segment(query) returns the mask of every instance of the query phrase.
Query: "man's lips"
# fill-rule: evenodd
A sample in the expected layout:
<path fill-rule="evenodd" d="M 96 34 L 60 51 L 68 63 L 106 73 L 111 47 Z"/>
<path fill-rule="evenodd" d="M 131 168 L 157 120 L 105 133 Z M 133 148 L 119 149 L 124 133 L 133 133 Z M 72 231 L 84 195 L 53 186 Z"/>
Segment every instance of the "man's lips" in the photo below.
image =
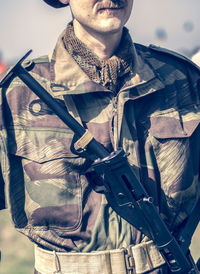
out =
<path fill-rule="evenodd" d="M 123 9 L 121 8 L 103 8 L 99 9 L 99 11 L 113 11 Z"/>
<path fill-rule="evenodd" d="M 108 2 L 110 3 L 104 3 L 106 4 L 100 3 L 99 4 L 97 7 L 97 9 L 98 11 L 103 10 L 118 10 L 124 8 L 124 6 L 125 6 L 123 2 L 119 2 L 118 4 L 114 4 L 113 2 Z"/>

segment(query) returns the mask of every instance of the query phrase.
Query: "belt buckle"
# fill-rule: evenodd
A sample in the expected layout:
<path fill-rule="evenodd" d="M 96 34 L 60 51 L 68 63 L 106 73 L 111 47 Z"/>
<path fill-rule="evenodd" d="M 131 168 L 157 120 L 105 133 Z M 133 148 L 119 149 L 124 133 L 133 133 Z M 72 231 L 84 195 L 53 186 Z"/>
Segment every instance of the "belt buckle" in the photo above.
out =
<path fill-rule="evenodd" d="M 134 258 L 132 254 L 131 249 L 127 250 L 126 249 L 125 256 L 125 260 L 126 268 L 129 272 L 130 270 L 130 273 L 136 273 L 135 270 L 135 263 Z"/>

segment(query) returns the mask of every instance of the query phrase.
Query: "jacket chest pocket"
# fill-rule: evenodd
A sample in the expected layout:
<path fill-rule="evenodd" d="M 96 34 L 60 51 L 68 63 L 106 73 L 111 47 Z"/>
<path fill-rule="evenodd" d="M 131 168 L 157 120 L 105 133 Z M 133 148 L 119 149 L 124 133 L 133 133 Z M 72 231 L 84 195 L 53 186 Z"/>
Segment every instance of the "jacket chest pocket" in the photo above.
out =
<path fill-rule="evenodd" d="M 79 226 L 82 217 L 81 210 L 82 203 L 81 186 L 78 172 L 84 164 L 84 160 L 72 153 L 70 149 L 71 141 L 73 137 L 73 133 L 69 130 L 62 131 L 62 130 L 55 131 L 42 129 L 17 129 L 8 131 L 9 139 L 8 149 L 10 157 L 10 169 L 12 173 L 19 176 L 20 180 L 24 185 L 24 191 L 25 199 L 24 206 L 28 221 L 31 225 L 41 227 L 52 227 L 67 231 L 75 230 Z M 13 195 L 13 199 L 21 197 L 18 195 Z M 18 192 L 16 188 L 15 194 Z"/>
<path fill-rule="evenodd" d="M 191 190 L 190 194 L 193 196 L 197 186 L 197 180 L 194 178 L 198 175 L 199 155 L 199 144 L 198 140 L 199 132 L 198 128 L 200 115 L 197 111 L 195 114 L 194 110 L 184 110 L 182 111 L 173 111 L 159 115 L 152 116 L 150 120 L 149 139 L 152 145 L 160 175 L 162 188 L 167 196 L 180 202 L 184 200 L 184 191 L 188 189 L 188 191 Z M 186 197 L 190 197 L 188 192 Z"/>

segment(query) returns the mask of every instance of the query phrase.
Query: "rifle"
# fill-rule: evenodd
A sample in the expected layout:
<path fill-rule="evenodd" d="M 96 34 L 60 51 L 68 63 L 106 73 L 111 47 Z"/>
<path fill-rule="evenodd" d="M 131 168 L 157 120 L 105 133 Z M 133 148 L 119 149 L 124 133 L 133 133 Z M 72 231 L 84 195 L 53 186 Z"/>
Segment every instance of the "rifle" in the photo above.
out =
<path fill-rule="evenodd" d="M 187 254 L 191 239 L 194 231 L 199 222 L 200 214 L 198 214 L 200 207 L 200 198 L 197 202 L 193 211 L 196 218 L 195 223 L 193 219 L 193 214 L 191 214 L 186 223 L 185 227 L 188 228 L 188 223 L 192 233 L 187 233 L 187 242 L 183 238 L 186 233 L 182 233 L 177 241 L 173 236 L 162 219 L 153 203 L 153 199 L 148 194 L 136 177 L 133 172 L 127 158 L 128 155 L 121 149 L 110 153 L 98 142 L 88 134 L 88 131 L 84 128 L 68 113 L 67 109 L 62 107 L 31 75 L 21 64 L 29 55 L 32 51 L 31 50 L 19 60 L 15 66 L 10 69 L 0 83 L 0 87 L 2 87 L 11 81 L 15 77 L 19 77 L 41 100 L 45 102 L 47 106 L 51 108 L 54 112 L 68 127 L 72 129 L 79 139 L 89 135 L 89 139 L 85 147 L 86 151 L 95 155 L 95 159 L 92 164 L 90 169 L 86 174 L 94 173 L 100 180 L 106 197 L 111 207 L 124 219 L 138 229 L 145 235 L 149 237 L 155 244 L 165 260 L 171 273 L 188 273 L 192 274 L 197 272 L 194 267 L 188 259 Z"/>

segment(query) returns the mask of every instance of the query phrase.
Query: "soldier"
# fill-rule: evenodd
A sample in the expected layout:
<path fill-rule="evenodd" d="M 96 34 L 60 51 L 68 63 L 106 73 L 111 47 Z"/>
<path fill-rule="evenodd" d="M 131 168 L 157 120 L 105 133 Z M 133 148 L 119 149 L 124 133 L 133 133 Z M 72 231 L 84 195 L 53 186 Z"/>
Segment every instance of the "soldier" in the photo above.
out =
<path fill-rule="evenodd" d="M 54 97 L 64 107 L 110 152 L 122 148 L 129 154 L 128 159 L 136 176 L 153 199 L 155 205 L 170 231 L 177 234 L 199 197 L 200 137 L 200 107 L 199 103 L 200 83 L 200 72 L 193 63 L 175 53 L 154 47 L 147 47 L 133 42 L 125 25 L 131 14 L 133 0 L 43 0 L 56 9 L 69 5 L 73 15 L 73 19 L 60 36 L 52 55 L 36 59 L 25 64 L 26 68 Z M 7 200 L 14 224 L 17 230 L 27 236 L 35 245 L 35 273 L 47 274 L 52 273 L 106 274 L 145 273 L 170 273 L 166 263 L 153 243 L 135 227 L 127 222 L 112 209 L 102 192 L 92 187 L 96 179 L 83 175 L 92 162 L 76 151 L 76 136 L 18 77 L 1 89 L 1 110 L 0 129 L 1 167 L 2 173 L 0 202 L 1 208 L 5 207 L 5 195 Z M 7 192 L 4 196 L 4 184 Z"/>
<path fill-rule="evenodd" d="M 192 55 L 191 60 L 199 66 L 200 66 L 200 49 L 199 49 Z"/>
<path fill-rule="evenodd" d="M 6 66 L 2 60 L 2 55 L 0 51 L 0 74 L 4 72 L 6 70 Z"/>

